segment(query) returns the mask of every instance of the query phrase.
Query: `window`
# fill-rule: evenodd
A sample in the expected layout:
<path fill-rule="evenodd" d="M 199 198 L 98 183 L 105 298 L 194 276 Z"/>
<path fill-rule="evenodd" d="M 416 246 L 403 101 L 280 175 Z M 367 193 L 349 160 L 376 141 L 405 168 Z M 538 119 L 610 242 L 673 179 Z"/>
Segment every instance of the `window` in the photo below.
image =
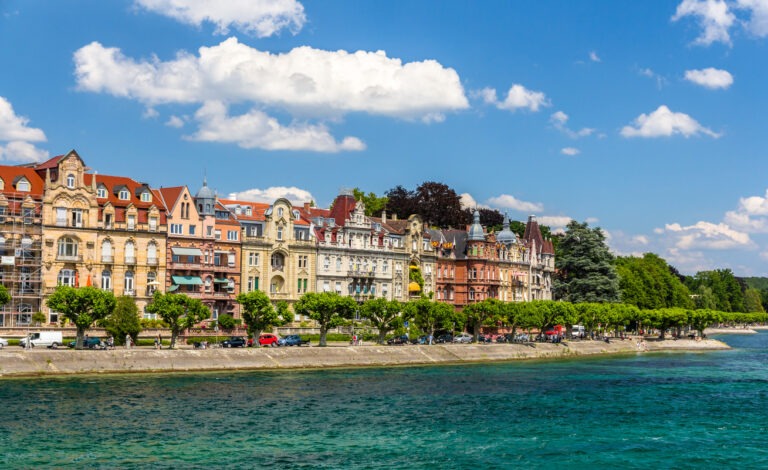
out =
<path fill-rule="evenodd" d="M 245 215 L 247 216 L 251 216 L 252 214 L 252 208 L 249 206 L 248 205 L 245 209 Z"/>
<path fill-rule="evenodd" d="M 125 245 L 125 253 L 124 251 L 125 259 L 125 264 L 136 264 L 135 250 L 135 246 L 132 241 L 128 241 Z"/>
<path fill-rule="evenodd" d="M 75 286 L 75 271 L 70 269 L 62 269 L 59 273 L 57 279 L 57 285 Z"/>
<path fill-rule="evenodd" d="M 194 225 L 190 225 L 189 228 L 189 235 L 194 236 L 196 232 L 196 226 Z"/>
<path fill-rule="evenodd" d="M 277 229 L 277 235 L 276 239 L 279 240 L 283 240 L 283 228 L 282 226 L 278 226 Z"/>
<path fill-rule="evenodd" d="M 382 272 L 387 274 L 388 270 L 389 263 L 386 259 L 382 264 Z"/>
<path fill-rule="evenodd" d="M 252 276 L 248 278 L 248 282 L 247 287 L 248 291 L 254 291 L 259 289 L 259 277 L 256 277 Z"/>
<path fill-rule="evenodd" d="M 135 228 L 136 220 L 136 216 L 134 215 L 128 215 L 127 218 L 127 229 L 130 230 L 134 230 Z"/>
<path fill-rule="evenodd" d="M 278 208 L 277 214 L 278 212 L 278 217 L 283 217 L 283 213 L 284 213 L 282 206 L 281 208 Z"/>
<path fill-rule="evenodd" d="M 236 256 L 235 252 L 230 252 L 228 255 L 228 265 L 230 268 L 235 267 L 235 260 Z"/>
<path fill-rule="evenodd" d="M 342 261 L 341 257 L 337 257 L 336 260 L 336 271 L 341 271 L 342 267 Z"/>
<path fill-rule="evenodd" d="M 102 262 L 112 262 L 112 246 L 110 240 L 106 240 L 102 243 L 101 252 L 101 258 Z"/>
<path fill-rule="evenodd" d="M 147 264 L 150 265 L 157 265 L 157 245 L 154 243 L 150 243 L 147 248 Z"/>
<path fill-rule="evenodd" d="M 183 228 L 182 224 L 171 224 L 171 228 L 170 233 L 173 234 L 182 234 L 182 230 Z"/>
<path fill-rule="evenodd" d="M 16 185 L 16 190 L 22 192 L 29 192 L 30 190 L 30 185 L 29 181 L 24 178 L 22 178 Z"/>
<path fill-rule="evenodd" d="M 103 270 L 101 274 L 101 289 L 106 290 L 111 290 L 112 288 L 112 284 L 111 271 L 107 270 Z"/>
<path fill-rule="evenodd" d="M 157 273 L 153 271 L 149 271 L 147 274 L 147 293 L 148 295 L 152 295 L 157 288 L 158 284 L 159 284 L 156 279 L 157 279 Z"/>
<path fill-rule="evenodd" d="M 150 192 L 146 191 L 144 192 L 142 192 L 140 196 L 140 200 L 143 202 L 151 202 L 152 199 L 151 194 Z"/>
<path fill-rule="evenodd" d="M 152 231 L 157 231 L 157 218 L 155 217 L 150 217 L 149 220 L 149 230 Z"/>
<path fill-rule="evenodd" d="M 130 196 L 130 194 L 128 190 L 126 189 L 121 189 L 118 194 L 118 198 L 121 200 L 129 200 Z"/>
<path fill-rule="evenodd" d="M 214 236 L 216 240 L 220 240 L 221 238 L 221 230 L 215 230 L 214 235 Z"/>
<path fill-rule="evenodd" d="M 57 207 L 56 209 L 55 207 L 56 217 L 56 225 L 59 226 L 66 226 L 66 219 L 67 221 L 66 212 L 66 208 L 61 207 Z"/>
<path fill-rule="evenodd" d="M 280 253 L 276 253 L 272 255 L 271 260 L 271 265 L 273 269 L 278 270 L 282 270 L 284 265 L 284 258 L 283 254 Z"/>
<path fill-rule="evenodd" d="M 23 208 L 23 223 L 26 224 L 31 224 L 34 216 L 34 208 L 30 208 L 27 207 Z"/>
<path fill-rule="evenodd" d="M 134 286 L 134 275 L 133 271 L 126 271 L 125 275 L 124 286 L 124 295 L 135 295 Z"/>
<path fill-rule="evenodd" d="M 71 213 L 71 226 L 74 227 L 82 227 L 83 225 L 82 221 L 83 219 L 82 214 L 82 210 L 80 209 L 73 209 Z"/>
<path fill-rule="evenodd" d="M 258 266 L 259 264 L 259 253 L 250 252 L 248 255 L 248 265 L 251 266 Z"/>
<path fill-rule="evenodd" d="M 64 237 L 59 240 L 58 247 L 58 253 L 59 257 L 68 258 L 76 258 L 78 254 L 78 244 L 73 238 Z"/>
<path fill-rule="evenodd" d="M 232 241 L 237 241 L 238 239 L 238 231 L 236 230 L 228 230 L 227 233 L 227 240 Z"/>
<path fill-rule="evenodd" d="M 208 237 L 212 237 L 213 235 L 213 227 L 211 226 L 207 226 L 206 229 L 206 236 Z"/>
<path fill-rule="evenodd" d="M 469 300 L 475 300 L 475 292 L 474 288 L 470 288 L 469 291 Z"/>
<path fill-rule="evenodd" d="M 66 187 L 71 189 L 75 187 L 75 177 L 73 174 L 69 174 L 66 179 L 66 185 L 68 186 Z"/>
<path fill-rule="evenodd" d="M 107 229 L 111 229 L 112 227 L 112 214 L 104 214 L 104 227 Z"/>
<path fill-rule="evenodd" d="M 106 187 L 105 187 L 102 185 L 100 185 L 97 189 L 97 198 L 107 198 L 107 192 Z"/>
<path fill-rule="evenodd" d="M 5 216 L 7 212 L 7 207 L 3 206 L 0 206 L 0 223 L 5 222 Z"/>
<path fill-rule="evenodd" d="M 342 283 L 339 281 L 337 281 L 335 285 L 335 289 L 336 293 L 341 294 L 342 288 Z"/>
<path fill-rule="evenodd" d="M 299 255 L 298 260 L 298 268 L 307 268 L 308 266 L 308 256 L 306 255 Z"/>
<path fill-rule="evenodd" d="M 330 266 L 330 258 L 329 256 L 325 256 L 323 266 L 325 271 L 328 271 Z M 338 261 L 341 258 L 337 258 L 337 263 Z"/>
<path fill-rule="evenodd" d="M 325 280 L 323 283 L 323 291 L 325 292 L 329 292 L 330 290 L 330 285 L 329 281 Z"/>

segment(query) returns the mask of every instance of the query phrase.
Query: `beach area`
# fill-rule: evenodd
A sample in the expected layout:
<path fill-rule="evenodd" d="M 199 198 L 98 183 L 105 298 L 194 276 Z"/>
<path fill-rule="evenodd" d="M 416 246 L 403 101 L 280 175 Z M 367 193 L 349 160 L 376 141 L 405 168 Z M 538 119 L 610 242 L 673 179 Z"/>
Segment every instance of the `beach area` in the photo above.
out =
<path fill-rule="evenodd" d="M 212 348 L 203 350 L 185 347 L 173 350 L 148 348 L 97 350 L 35 349 L 29 350 L 13 347 L 0 350 L 0 378 L 91 374 L 156 373 L 234 370 L 283 370 L 425 365 L 496 362 L 520 360 L 568 358 L 584 356 L 672 351 L 701 351 L 731 349 L 727 344 L 714 339 L 696 340 L 615 339 L 608 343 L 604 341 L 571 341 L 558 343 L 486 344 L 455 344 L 387 346 L 373 344 L 360 346 L 338 345 L 319 347 Z"/>

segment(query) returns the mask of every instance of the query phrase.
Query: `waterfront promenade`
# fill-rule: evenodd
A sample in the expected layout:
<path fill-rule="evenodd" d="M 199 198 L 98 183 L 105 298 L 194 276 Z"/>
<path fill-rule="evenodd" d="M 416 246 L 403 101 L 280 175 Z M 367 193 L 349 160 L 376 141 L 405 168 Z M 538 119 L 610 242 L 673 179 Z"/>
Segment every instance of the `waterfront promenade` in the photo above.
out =
<path fill-rule="evenodd" d="M 364 367 L 487 362 L 548 358 L 563 358 L 609 354 L 636 354 L 645 352 L 715 350 L 730 349 L 725 343 L 715 340 L 682 340 L 646 340 L 644 346 L 638 347 L 638 340 L 586 341 L 574 341 L 557 344 L 545 343 L 515 344 L 457 344 L 422 346 L 415 345 L 397 346 L 366 345 L 362 346 L 334 345 L 327 347 L 299 347 L 231 349 L 215 348 L 202 350 L 185 347 L 175 350 L 147 348 L 100 350 L 54 350 L 38 348 L 30 351 L 11 346 L 0 351 L 0 377 L 39 376 L 84 374 L 237 370 L 309 369 L 344 367 Z"/>

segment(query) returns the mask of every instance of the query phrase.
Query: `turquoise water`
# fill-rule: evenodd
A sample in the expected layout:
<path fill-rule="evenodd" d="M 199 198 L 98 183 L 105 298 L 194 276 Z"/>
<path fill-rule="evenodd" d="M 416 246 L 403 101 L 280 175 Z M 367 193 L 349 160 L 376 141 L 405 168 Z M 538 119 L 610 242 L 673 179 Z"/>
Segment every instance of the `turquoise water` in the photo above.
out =
<path fill-rule="evenodd" d="M 7 468 L 59 467 L 178 468 L 278 466 L 292 468 L 510 468 L 516 467 L 635 468 L 768 467 L 768 331 L 754 336 L 721 336 L 737 350 L 719 352 L 644 354 L 636 356 L 478 365 L 290 372 L 214 373 L 166 376 L 154 375 L 0 381 L 0 466 Z"/>

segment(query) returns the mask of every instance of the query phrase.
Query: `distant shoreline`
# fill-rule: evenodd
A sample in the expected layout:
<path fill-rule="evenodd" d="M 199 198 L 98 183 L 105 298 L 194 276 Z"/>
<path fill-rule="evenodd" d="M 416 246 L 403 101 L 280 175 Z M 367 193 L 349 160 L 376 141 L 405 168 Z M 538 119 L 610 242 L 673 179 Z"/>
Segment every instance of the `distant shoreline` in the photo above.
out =
<path fill-rule="evenodd" d="M 588 341 L 575 341 L 558 344 L 544 343 L 518 344 L 456 344 L 425 346 L 410 345 L 402 346 L 382 346 L 378 345 L 350 346 L 224 349 L 220 348 L 202 350 L 194 349 L 156 350 L 152 348 L 117 349 L 105 351 L 95 350 L 64 350 L 34 349 L 28 351 L 11 346 L 0 351 L 0 378 L 61 376 L 101 374 L 198 372 L 236 370 L 295 370 L 352 367 L 379 367 L 440 364 L 485 363 L 532 359 L 572 358 L 586 356 L 671 351 L 706 351 L 731 349 L 721 341 L 709 339 L 700 341 L 682 339 L 677 340 L 647 340 L 643 351 L 636 340 Z"/>

